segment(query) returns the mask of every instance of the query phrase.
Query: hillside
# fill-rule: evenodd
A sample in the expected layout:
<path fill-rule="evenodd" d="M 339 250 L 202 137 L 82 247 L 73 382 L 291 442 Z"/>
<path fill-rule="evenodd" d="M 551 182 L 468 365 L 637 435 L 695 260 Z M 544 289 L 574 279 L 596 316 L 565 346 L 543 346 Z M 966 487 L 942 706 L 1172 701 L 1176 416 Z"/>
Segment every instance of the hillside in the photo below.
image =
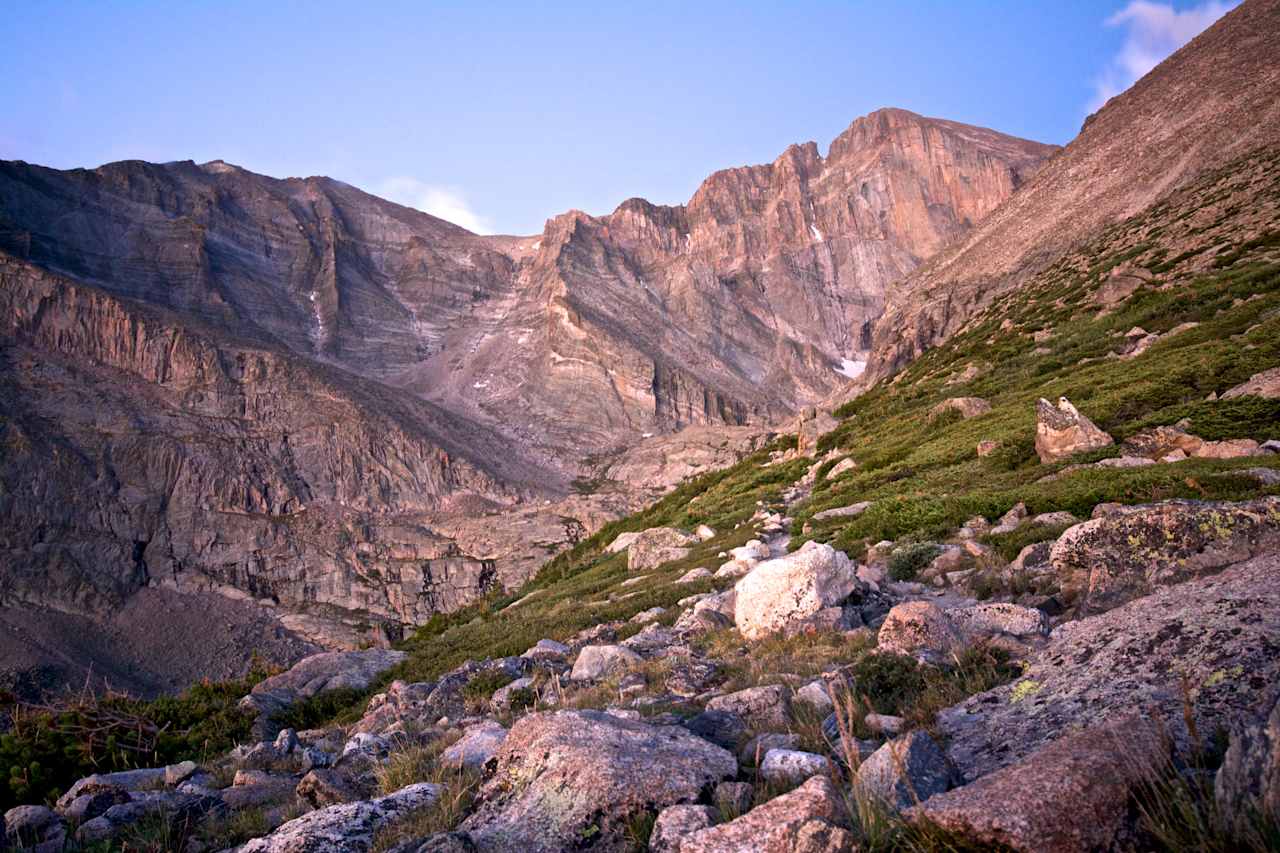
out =
<path fill-rule="evenodd" d="M 1017 287 L 1052 263 L 1062 252 L 1096 236 L 1110 226 L 1146 208 L 1170 192 L 1258 147 L 1273 145 L 1280 139 L 1280 107 L 1274 94 L 1280 84 L 1280 47 L 1274 38 L 1280 7 L 1276 2 L 1243 3 L 1089 118 L 1077 137 L 1006 204 L 963 239 L 891 288 L 874 332 L 866 381 L 874 382 L 903 368 L 922 352 L 959 331 L 998 296 Z"/>

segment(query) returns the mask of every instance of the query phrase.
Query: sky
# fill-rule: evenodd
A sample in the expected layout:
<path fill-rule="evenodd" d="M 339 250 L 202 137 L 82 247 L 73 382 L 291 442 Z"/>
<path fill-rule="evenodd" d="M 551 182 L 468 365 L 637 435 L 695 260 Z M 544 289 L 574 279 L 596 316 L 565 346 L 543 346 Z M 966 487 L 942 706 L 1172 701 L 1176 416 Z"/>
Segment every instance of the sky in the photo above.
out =
<path fill-rule="evenodd" d="M 92 167 L 119 159 L 225 161 L 277 177 L 327 175 L 484 233 L 534 234 L 548 218 L 571 208 L 604 215 L 633 195 L 668 204 L 682 203 L 716 169 L 771 161 L 791 143 L 816 140 L 821 151 L 856 117 L 888 105 L 1048 142 L 1066 144 L 1089 114 L 1234 5 L 1220 0 L 1163 3 L 1146 0 L 908 0 L 861 2 L 538 3 L 534 2 L 154 2 L 30 2 L 10 9 L 0 36 L 0 156 L 61 168 Z"/>

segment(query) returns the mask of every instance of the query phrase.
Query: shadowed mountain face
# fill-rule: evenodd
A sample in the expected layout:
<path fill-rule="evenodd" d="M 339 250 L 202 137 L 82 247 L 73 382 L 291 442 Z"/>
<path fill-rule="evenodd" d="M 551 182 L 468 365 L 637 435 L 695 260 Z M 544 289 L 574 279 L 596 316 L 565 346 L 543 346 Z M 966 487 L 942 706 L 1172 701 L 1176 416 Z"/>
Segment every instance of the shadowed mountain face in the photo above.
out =
<path fill-rule="evenodd" d="M 357 642 L 366 623 L 413 624 L 528 576 L 547 555 L 635 501 L 623 482 L 588 497 L 571 495 L 572 479 L 592 476 L 650 433 L 662 436 L 689 425 L 763 424 L 832 393 L 863 356 L 887 286 L 997 207 L 1056 149 L 977 128 L 885 109 L 853 123 L 822 159 L 815 145 L 793 146 L 772 164 L 716 172 L 685 206 L 661 207 L 635 198 L 603 218 L 572 212 L 553 218 L 536 237 L 484 237 L 325 178 L 275 180 L 223 163 L 124 163 L 63 172 L 17 162 L 0 163 L 0 442 L 0 540 L 3 604 L 26 603 L 92 615 L 117 606 L 144 586 L 209 589 L 276 607 L 290 625 L 327 642 Z M 713 450 L 645 451 L 662 470 L 687 470 L 691 459 L 725 462 L 759 442 L 748 437 Z"/>
<path fill-rule="evenodd" d="M 1000 294 L 1023 283 L 1067 249 L 1099 234 L 1103 229 L 1143 209 L 1207 171 L 1224 166 L 1246 152 L 1280 142 L 1280 1 L 1248 0 L 1087 119 L 1080 135 L 1031 179 L 1024 188 L 973 231 L 889 289 L 886 308 L 875 328 L 865 382 L 869 384 L 902 368 L 922 352 L 951 336 Z"/>

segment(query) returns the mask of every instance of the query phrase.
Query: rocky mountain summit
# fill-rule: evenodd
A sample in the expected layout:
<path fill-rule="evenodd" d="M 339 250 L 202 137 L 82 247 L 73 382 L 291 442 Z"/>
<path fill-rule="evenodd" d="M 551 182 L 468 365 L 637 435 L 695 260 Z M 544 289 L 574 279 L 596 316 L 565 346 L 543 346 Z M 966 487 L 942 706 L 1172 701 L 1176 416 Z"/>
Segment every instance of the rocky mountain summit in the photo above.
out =
<path fill-rule="evenodd" d="M 0 164 L 0 300 L 4 305 L 1 399 L 4 601 L 97 618 L 148 585 L 224 594 L 266 607 L 306 639 L 340 647 L 397 639 L 407 627 L 528 578 L 547 557 L 700 470 L 734 463 L 766 437 L 771 423 L 846 383 L 885 286 L 998 205 L 1055 149 L 981 129 L 888 109 L 854 122 L 822 159 L 813 143 L 792 148 L 771 165 L 726 170 L 710 177 L 687 206 L 661 207 L 633 199 L 605 218 L 573 212 L 551 219 L 539 238 L 484 237 L 325 178 L 274 180 L 225 163 L 125 163 L 62 172 L 18 162 Z"/>

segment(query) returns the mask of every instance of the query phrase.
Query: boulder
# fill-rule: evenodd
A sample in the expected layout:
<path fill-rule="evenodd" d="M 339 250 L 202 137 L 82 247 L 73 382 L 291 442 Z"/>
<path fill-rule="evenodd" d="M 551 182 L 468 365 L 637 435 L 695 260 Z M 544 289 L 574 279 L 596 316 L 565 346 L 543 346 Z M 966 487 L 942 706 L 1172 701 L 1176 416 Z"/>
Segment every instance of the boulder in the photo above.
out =
<path fill-rule="evenodd" d="M 827 684 L 823 679 L 816 679 L 796 690 L 795 699 L 809 705 L 816 710 L 825 714 L 830 712 L 833 708 L 833 704 Z"/>
<path fill-rule="evenodd" d="M 1001 517 L 998 522 L 989 532 L 994 535 L 1000 535 L 1014 532 L 1028 517 L 1028 512 L 1024 503 L 1019 502 Z"/>
<path fill-rule="evenodd" d="M 711 699 L 706 706 L 707 711 L 721 711 L 735 715 L 752 728 L 759 730 L 786 729 L 793 721 L 790 703 L 790 689 L 783 685 L 772 684 L 753 687 Z"/>
<path fill-rule="evenodd" d="M 961 634 L 970 640 L 1004 635 L 1019 638 L 1047 636 L 1049 632 L 1048 620 L 1041 610 L 1010 603 L 996 602 L 983 602 L 976 604 L 953 609 L 946 612 L 948 618 Z"/>
<path fill-rule="evenodd" d="M 679 849 L 680 853 L 838 853 L 856 849 L 853 835 L 839 825 L 849 820 L 843 801 L 835 787 L 826 776 L 817 775 L 793 791 L 771 799 L 732 821 L 696 832 L 686 837 Z"/>
<path fill-rule="evenodd" d="M 871 501 L 862 501 L 846 506 L 834 508 L 821 511 L 813 515 L 813 521 L 822 521 L 834 518 L 856 518 L 868 509 L 872 503 Z"/>
<path fill-rule="evenodd" d="M 618 645 L 593 645 L 582 648 L 574 664 L 570 677 L 574 681 L 595 681 L 631 669 L 642 662 L 640 655 L 628 648 Z"/>
<path fill-rule="evenodd" d="M 796 553 L 761 563 L 737 582 L 734 621 L 746 639 L 759 639 L 815 616 L 820 611 L 840 604 L 859 588 L 855 567 L 845 554 L 825 544 L 809 541 Z"/>
<path fill-rule="evenodd" d="M 551 639 L 541 639 L 521 656 L 533 661 L 560 660 L 567 658 L 571 651 L 569 646 Z"/>
<path fill-rule="evenodd" d="M 736 714 L 727 711 L 707 710 L 685 721 L 682 726 L 694 734 L 726 749 L 735 749 L 747 732 L 747 726 L 743 719 Z"/>
<path fill-rule="evenodd" d="M 716 537 L 716 530 L 705 524 L 701 524 L 695 529 L 694 534 L 700 541 L 708 541 Z"/>
<path fill-rule="evenodd" d="M 386 796 L 375 799 L 329 806 L 309 813 L 285 823 L 266 836 L 254 839 L 237 848 L 237 853 L 353 853 L 372 849 L 374 835 L 382 828 L 433 802 L 440 796 L 440 786 L 429 783 L 416 783 Z"/>
<path fill-rule="evenodd" d="M 487 720 L 467 729 L 461 739 L 445 749 L 441 755 L 441 760 L 445 765 L 470 769 L 484 768 L 496 755 L 507 735 L 507 729 L 495 721 Z"/>
<path fill-rule="evenodd" d="M 938 714 L 936 725 L 951 759 L 966 779 L 973 780 L 1028 756 L 1069 728 L 1098 726 L 1138 709 L 1164 725 L 1182 753 L 1189 753 L 1196 738 L 1186 729 L 1189 718 L 1200 734 L 1229 730 L 1235 721 L 1252 715 L 1252 710 L 1280 680 L 1280 593 L 1280 554 L 1271 553 L 1212 575 L 1168 587 L 1097 616 L 1063 623 L 1053 631 L 1046 646 L 1032 655 L 1021 679 L 974 696 Z"/>
<path fill-rule="evenodd" d="M 1233 823 L 1252 813 L 1268 818 L 1274 824 L 1280 825 L 1280 701 L 1274 701 L 1269 714 L 1264 719 L 1244 725 L 1238 725 L 1232 734 L 1226 754 L 1215 780 L 1215 796 L 1221 814 Z"/>
<path fill-rule="evenodd" d="M 1020 760 L 960 788 L 934 796 L 908 813 L 910 817 L 923 818 L 978 847 L 997 847 L 1030 853 L 1072 853 L 1076 851 L 1119 849 L 1129 816 L 1130 796 L 1136 786 L 1164 757 L 1158 731 L 1138 717 L 1129 717 L 1111 724 L 1066 734 Z"/>
<path fill-rule="evenodd" d="M 773 750 L 796 750 L 800 743 L 799 735 L 789 732 L 766 732 L 753 737 L 747 741 L 738 752 L 739 761 L 744 765 L 757 768 L 763 761 L 766 754 Z"/>
<path fill-rule="evenodd" d="M 1197 458 L 1224 459 L 1244 458 L 1263 455 L 1258 442 L 1251 439 L 1230 439 L 1219 441 L 1206 441 L 1191 455 Z"/>
<path fill-rule="evenodd" d="M 830 771 L 830 761 L 824 756 L 799 750 L 774 748 L 766 752 L 760 764 L 759 772 L 762 778 L 771 783 L 790 785 L 798 784 L 815 775 Z"/>
<path fill-rule="evenodd" d="M 1253 375 L 1250 379 L 1229 389 L 1221 395 L 1221 399 L 1228 399 L 1248 395 L 1273 399 L 1280 398 L 1280 366 Z"/>
<path fill-rule="evenodd" d="M 963 420 L 989 413 L 992 409 L 991 405 L 987 400 L 977 397 L 956 397 L 944 400 L 931 408 L 928 413 L 928 419 L 932 421 L 940 416 L 953 411 L 957 412 Z"/>
<path fill-rule="evenodd" d="M 164 786 L 166 769 L 162 768 L 147 768 L 91 775 L 77 781 L 57 800 L 56 807 L 58 811 L 63 811 L 79 796 L 101 792 L 126 791 L 136 791 L 153 789 Z"/>
<path fill-rule="evenodd" d="M 757 539 L 752 539 L 741 546 L 730 549 L 729 555 L 735 560 L 753 563 L 771 557 L 771 551 L 768 545 Z"/>
<path fill-rule="evenodd" d="M 364 690 L 384 673 L 407 658 L 406 652 L 384 649 L 368 650 L 320 653 L 303 659 L 288 670 L 259 682 L 240 703 L 241 707 L 257 715 L 254 733 L 264 740 L 274 736 L 278 727 L 270 722 L 273 716 L 297 703 L 327 691 L 345 688 Z"/>
<path fill-rule="evenodd" d="M 371 780 L 358 774 L 349 773 L 347 769 L 327 768 L 317 768 L 306 773 L 296 787 L 295 792 L 300 801 L 309 805 L 313 808 L 320 808 L 364 799 L 373 794 Z"/>
<path fill-rule="evenodd" d="M 641 535 L 640 532 L 625 532 L 618 535 L 610 544 L 606 546 L 606 552 L 615 554 L 627 550 L 634 541 Z"/>
<path fill-rule="evenodd" d="M 911 601 L 893 606 L 878 631 L 878 649 L 883 652 L 895 653 L 930 658 L 947 656 L 962 644 L 962 637 L 943 611 L 934 604 L 924 601 Z"/>
<path fill-rule="evenodd" d="M 856 468 L 857 464 L 852 458 L 847 457 L 842 459 L 829 469 L 824 478 L 828 480 L 833 480 L 845 473 Z"/>
<path fill-rule="evenodd" d="M 1156 589 L 1210 573 L 1260 554 L 1280 550 L 1280 496 L 1236 503 L 1177 500 L 1134 506 L 1076 525 L 1065 531 L 1051 548 L 1050 563 L 1060 583 L 1064 601 L 1082 613 L 1098 613 L 1147 594 Z"/>
<path fill-rule="evenodd" d="M 877 797 L 892 808 L 901 810 L 926 800 L 949 789 L 956 780 L 956 775 L 945 755 L 930 735 L 922 730 L 916 730 L 885 744 L 858 766 L 854 779 L 865 793 Z"/>
<path fill-rule="evenodd" d="M 1097 449 L 1113 444 L 1112 437 L 1100 429 L 1063 396 L 1055 406 L 1042 398 L 1037 403 L 1037 424 L 1035 448 L 1042 463 L 1054 462 L 1079 453 Z"/>
<path fill-rule="evenodd" d="M 690 546 L 698 542 L 697 537 L 675 528 L 661 527 L 647 529 L 634 538 L 627 548 L 628 570 L 632 572 L 641 571 L 655 568 L 666 563 L 682 559 L 688 555 Z"/>
<path fill-rule="evenodd" d="M 674 582 L 678 584 L 688 584 L 712 576 L 712 572 L 706 568 L 699 567 L 692 569 L 685 573 Z"/>
<path fill-rule="evenodd" d="M 649 838 L 648 853 L 679 853 L 681 844 L 685 838 L 694 833 L 711 826 L 716 822 L 717 814 L 710 806 L 681 804 L 667 807 L 658 814 Z"/>
<path fill-rule="evenodd" d="M 67 837 L 66 826 L 62 817 L 51 809 L 42 805 L 21 805 L 8 810 L 0 823 L 3 827 L 3 838 L 12 847 L 19 850 L 47 850 L 53 853 L 62 850 Z"/>
<path fill-rule="evenodd" d="M 562 711 L 527 715 L 515 723 L 498 755 L 496 771 L 478 794 L 476 809 L 462 824 L 480 850 L 544 853 L 576 848 L 584 838 L 590 838 L 594 849 L 611 850 L 625 846 L 630 821 L 643 812 L 679 804 L 693 804 L 717 782 L 736 776 L 738 763 L 732 754 L 676 726 L 659 727 L 594 711 Z"/>

